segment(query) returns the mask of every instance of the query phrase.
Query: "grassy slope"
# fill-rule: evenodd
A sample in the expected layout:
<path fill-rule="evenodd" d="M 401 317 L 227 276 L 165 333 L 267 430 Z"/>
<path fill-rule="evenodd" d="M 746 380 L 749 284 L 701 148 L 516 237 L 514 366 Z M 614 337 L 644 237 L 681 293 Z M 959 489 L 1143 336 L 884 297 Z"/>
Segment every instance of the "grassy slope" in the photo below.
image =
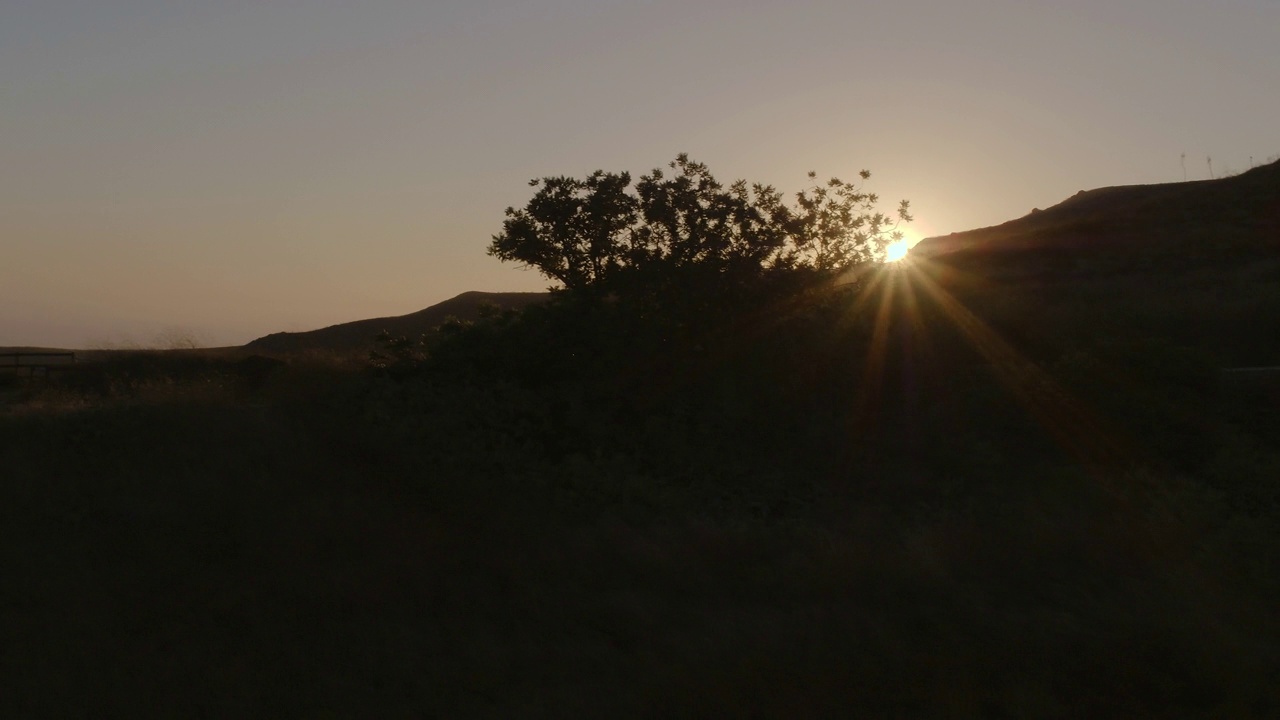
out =
<path fill-rule="evenodd" d="M 1108 188 L 1083 193 L 1053 207 L 998 226 L 925 240 L 913 252 L 919 263 L 961 298 L 986 308 L 991 318 L 1007 321 L 1006 330 L 1035 342 L 1088 343 L 1105 336 L 1147 335 L 1207 351 L 1224 366 L 1280 364 L 1280 337 L 1266 328 L 1266 318 L 1280 317 L 1280 162 L 1225 179 L 1163 185 Z M 1042 337 L 1047 330 L 1057 334 L 1056 339 Z"/>
<path fill-rule="evenodd" d="M 1238 512 L 1220 490 L 1186 479 L 1143 471 L 1095 476 L 1037 461 L 1012 470 L 975 446 L 957 475 L 922 475 L 912 463 L 867 465 L 784 517 L 767 521 L 747 510 L 706 513 L 691 491 L 649 480 L 625 459 L 542 458 L 519 449 L 492 414 L 513 407 L 536 414 L 546 403 L 518 406 L 482 387 L 429 389 L 299 360 L 255 390 L 211 365 L 202 372 L 103 373 L 104 385 L 30 387 L 0 415 L 4 482 L 0 489 L 0 703 L 10 716 L 124 715 L 420 715 L 455 717 L 681 717 L 1110 716 L 1171 717 L 1216 712 L 1232 717 L 1267 717 L 1277 709 L 1274 670 L 1277 665 L 1275 506 Z M 1280 469 L 1274 447 L 1264 453 L 1243 437 L 1214 459 L 1211 472 L 1254 481 Z M 719 483 L 710 467 L 697 482 Z M 744 472 L 770 471 L 752 459 Z"/>
<path fill-rule="evenodd" d="M 1112 187 L 1083 191 L 1057 205 L 996 226 L 927 239 L 914 248 L 913 255 L 929 257 L 956 254 L 1005 254 L 1030 250 L 1106 251 L 1109 246 L 1140 242 L 1152 252 L 1176 261 L 1200 261 L 1250 254 L 1273 255 L 1280 247 L 1280 161 L 1229 178 L 1158 185 Z M 1211 238 L 1224 235 L 1241 238 L 1235 243 L 1215 242 Z M 1208 244 L 1197 248 L 1202 239 Z"/>

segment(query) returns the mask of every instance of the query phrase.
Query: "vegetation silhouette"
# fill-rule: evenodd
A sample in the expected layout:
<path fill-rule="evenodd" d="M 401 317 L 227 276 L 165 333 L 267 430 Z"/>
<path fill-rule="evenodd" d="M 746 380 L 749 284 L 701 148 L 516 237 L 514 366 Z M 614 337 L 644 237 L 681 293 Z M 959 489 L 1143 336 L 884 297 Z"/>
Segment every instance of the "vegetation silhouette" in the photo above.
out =
<path fill-rule="evenodd" d="M 540 189 L 523 209 L 507 208 L 503 231 L 494 237 L 488 252 L 497 258 L 531 265 L 572 293 L 617 297 L 630 302 L 660 304 L 672 294 L 759 293 L 767 284 L 801 275 L 808 281 L 830 279 L 856 265 L 881 255 L 886 242 L 901 238 L 896 223 L 911 220 L 908 201 L 901 201 L 895 220 L 876 210 L 877 196 L 838 178 L 797 193 L 791 206 L 773 186 L 739 180 L 726 187 L 711 174 L 707 166 L 681 154 L 669 164 L 670 178 L 659 168 L 640 178 L 630 193 L 631 174 L 597 171 L 586 178 L 549 177 L 529 183 Z"/>
<path fill-rule="evenodd" d="M 619 174 L 541 185 L 526 222 L 516 210 L 494 243 L 515 262 L 544 262 L 571 282 L 523 308 L 484 306 L 427 334 L 388 335 L 371 363 L 350 349 L 274 354 L 257 346 L 236 351 L 112 353 L 39 383 L 0 376 L 0 533 L 1 701 L 18 714 L 375 714 L 459 717 L 1275 716 L 1280 645 L 1280 485 L 1280 393 L 1257 373 L 1222 373 L 1222 367 L 1274 365 L 1280 347 L 1264 327 L 1276 310 L 1276 167 L 1210 182 L 1098 192 L 1000 228 L 927 241 L 901 264 L 862 263 L 856 234 L 846 261 L 823 264 L 756 203 L 704 179 L 705 168 L 678 160 L 675 177 L 652 178 L 653 215 L 680 232 L 646 224 L 645 197 Z M 1184 222 L 1158 220 L 1166 197 L 1201 202 Z M 1215 316 L 1224 327 L 1200 335 L 1196 323 Z M 1205 266 L 1177 255 L 1204 251 Z"/>

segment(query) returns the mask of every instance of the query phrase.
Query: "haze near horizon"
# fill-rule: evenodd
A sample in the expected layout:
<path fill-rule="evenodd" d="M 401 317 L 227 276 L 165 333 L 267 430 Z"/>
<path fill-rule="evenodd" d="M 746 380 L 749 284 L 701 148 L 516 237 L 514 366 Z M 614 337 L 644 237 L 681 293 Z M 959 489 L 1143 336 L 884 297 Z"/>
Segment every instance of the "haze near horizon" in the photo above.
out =
<path fill-rule="evenodd" d="M 865 168 L 885 210 L 908 198 L 917 218 L 908 231 L 916 238 L 996 224 L 1093 187 L 1203 179 L 1245 170 L 1280 152 L 1273 119 L 1280 115 L 1279 4 L 1259 1 L 1082 3 L 1044 6 L 998 0 L 960 5 L 930 0 L 871 5 L 819 0 L 785 3 L 581 2 L 299 2 L 178 4 L 147 0 L 93 3 L 50 0 L 0 5 L 0 300 L 0 345 L 85 346 L 147 340 L 178 327 L 210 345 L 239 344 L 268 333 L 413 312 L 464 291 L 540 290 L 546 280 L 485 256 L 505 207 L 527 202 L 529 178 L 606 169 L 642 173 L 686 151 L 724 180 L 746 177 L 792 193 L 807 184 L 806 171 L 852 180 Z"/>

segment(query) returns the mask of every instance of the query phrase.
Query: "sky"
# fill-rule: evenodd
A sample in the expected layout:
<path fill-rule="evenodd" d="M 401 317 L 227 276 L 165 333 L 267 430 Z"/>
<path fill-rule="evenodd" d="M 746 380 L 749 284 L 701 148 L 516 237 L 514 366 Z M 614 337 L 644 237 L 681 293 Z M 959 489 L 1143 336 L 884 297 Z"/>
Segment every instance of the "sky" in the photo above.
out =
<path fill-rule="evenodd" d="M 917 238 L 997 224 L 1094 187 L 1200 179 L 1240 171 L 1280 154 L 1280 3 L 1275 0 L 1076 0 L 1070 3 L 1017 0 L 774 1 L 622 0 L 0 0 L 0 346 L 103 347 L 142 344 L 180 331 L 210 346 L 240 344 L 269 332 L 306 330 L 352 320 L 412 312 L 466 291 L 540 290 L 549 283 L 535 272 L 491 259 L 484 250 L 508 208 L 531 198 L 530 178 L 605 170 L 642 174 L 686 151 L 724 181 L 743 178 L 793 192 L 807 185 L 806 172 L 852 179 L 864 168 L 886 211 L 908 198 L 917 216 L 908 233 Z"/>

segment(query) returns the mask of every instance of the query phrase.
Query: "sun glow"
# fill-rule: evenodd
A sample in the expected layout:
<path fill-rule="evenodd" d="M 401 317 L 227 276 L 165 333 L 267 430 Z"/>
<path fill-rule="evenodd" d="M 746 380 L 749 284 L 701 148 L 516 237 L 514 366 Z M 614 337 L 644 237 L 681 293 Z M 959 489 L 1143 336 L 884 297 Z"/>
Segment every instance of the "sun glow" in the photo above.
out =
<path fill-rule="evenodd" d="M 907 255 L 910 245 L 909 241 L 906 238 L 889 243 L 885 249 L 885 262 L 896 262 L 904 259 Z"/>
<path fill-rule="evenodd" d="M 854 315 L 861 309 L 869 311 L 872 322 L 857 405 L 857 423 L 873 426 L 878 420 L 886 386 L 894 380 L 894 362 L 909 372 L 903 372 L 904 387 L 915 387 L 921 376 L 915 372 L 942 362 L 929 332 L 941 321 L 980 356 L 1004 390 L 1066 451 L 1076 458 L 1087 471 L 1097 473 L 1130 461 L 1136 451 L 1123 432 L 1073 395 L 959 299 L 944 284 L 959 289 L 972 288 L 979 279 L 940 264 L 925 256 L 893 267 L 891 271 L 868 273 L 869 280 L 851 307 Z M 884 262 L 900 262 L 914 243 L 904 239 L 892 242 L 885 249 Z"/>

